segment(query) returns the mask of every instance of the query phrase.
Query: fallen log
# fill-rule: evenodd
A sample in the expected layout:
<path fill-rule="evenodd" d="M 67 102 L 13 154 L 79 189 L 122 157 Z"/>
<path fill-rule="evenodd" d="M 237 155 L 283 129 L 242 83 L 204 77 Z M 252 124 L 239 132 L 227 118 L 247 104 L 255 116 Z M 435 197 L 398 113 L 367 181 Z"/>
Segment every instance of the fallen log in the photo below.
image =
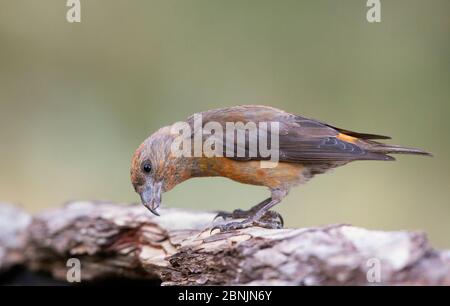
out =
<path fill-rule="evenodd" d="M 450 285 L 450 251 L 437 251 L 429 246 L 425 233 L 404 231 L 390 232 L 369 230 L 348 225 L 333 225 L 311 228 L 290 228 L 275 230 L 256 227 L 224 233 L 210 232 L 215 214 L 211 212 L 198 212 L 175 209 L 162 209 L 160 217 L 153 216 L 142 206 L 103 202 L 72 202 L 60 208 L 41 213 L 31 218 L 22 211 L 8 206 L 0 206 L 0 271 L 15 265 L 22 265 L 32 270 L 49 272 L 57 279 L 65 280 L 68 272 L 67 262 L 69 258 L 77 258 L 81 264 L 81 280 L 85 282 L 116 277 L 136 279 L 161 280 L 163 285 L 368 285 L 379 284 Z M 16 224 L 13 230 L 9 230 L 12 224 Z"/>

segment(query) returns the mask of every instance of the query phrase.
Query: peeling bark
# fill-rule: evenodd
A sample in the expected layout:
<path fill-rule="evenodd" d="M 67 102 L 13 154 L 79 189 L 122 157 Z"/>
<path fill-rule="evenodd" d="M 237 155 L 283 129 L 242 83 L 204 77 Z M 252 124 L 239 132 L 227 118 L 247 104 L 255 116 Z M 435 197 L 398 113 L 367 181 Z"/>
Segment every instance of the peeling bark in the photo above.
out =
<path fill-rule="evenodd" d="M 396 232 L 374 231 L 347 225 L 335 225 L 313 228 L 270 230 L 255 227 L 226 233 L 210 232 L 215 213 L 186 211 L 177 209 L 162 209 L 160 217 L 155 217 L 139 205 L 89 202 L 73 202 L 61 208 L 42 213 L 32 218 L 31 223 L 23 221 L 6 236 L 0 236 L 0 268 L 6 268 L 15 263 L 25 265 L 34 270 L 50 272 L 56 279 L 66 279 L 66 259 L 74 257 L 81 261 L 82 281 L 120 277 L 139 279 L 160 279 L 164 285 L 354 285 L 387 284 L 450 285 L 450 251 L 437 251 L 431 248 L 424 233 L 400 231 Z M 11 211 L 0 206 L 0 228 L 8 228 L 11 224 L 4 223 Z M 26 214 L 15 209 L 20 220 L 26 220 Z"/>

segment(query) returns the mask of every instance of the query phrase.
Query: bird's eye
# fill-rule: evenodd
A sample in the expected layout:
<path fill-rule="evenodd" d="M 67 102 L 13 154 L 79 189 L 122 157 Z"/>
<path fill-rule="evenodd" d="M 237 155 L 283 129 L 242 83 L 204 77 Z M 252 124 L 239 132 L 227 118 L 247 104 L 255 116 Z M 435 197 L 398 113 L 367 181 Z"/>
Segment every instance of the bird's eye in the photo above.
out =
<path fill-rule="evenodd" d="M 145 163 L 142 168 L 144 172 L 149 173 L 151 172 L 152 168 L 151 164 L 149 163 Z"/>

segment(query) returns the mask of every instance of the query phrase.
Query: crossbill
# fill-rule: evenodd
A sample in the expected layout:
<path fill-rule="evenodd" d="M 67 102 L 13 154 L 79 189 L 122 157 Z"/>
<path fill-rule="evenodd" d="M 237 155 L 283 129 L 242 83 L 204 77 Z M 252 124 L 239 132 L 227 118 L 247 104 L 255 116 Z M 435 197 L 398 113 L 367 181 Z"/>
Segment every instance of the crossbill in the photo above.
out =
<path fill-rule="evenodd" d="M 217 226 L 221 231 L 225 231 L 253 226 L 269 228 L 279 228 L 283 226 L 282 216 L 270 209 L 282 201 L 292 187 L 305 183 L 313 177 L 353 161 L 364 160 L 390 161 L 395 160 L 390 154 L 407 154 L 432 155 L 424 150 L 382 143 L 374 139 L 391 139 L 386 136 L 356 132 L 336 127 L 326 123 L 289 113 L 272 107 L 256 105 L 245 105 L 200 112 L 203 127 L 212 121 L 226 129 L 226 124 L 231 122 L 252 123 L 273 122 L 277 123 L 277 163 L 271 167 L 261 167 L 261 161 L 267 161 L 269 157 L 263 156 L 259 150 L 251 155 L 249 142 L 258 142 L 260 134 L 253 134 L 246 130 L 245 144 L 239 143 L 237 137 L 233 137 L 234 143 L 222 145 L 223 154 L 212 156 L 189 154 L 182 155 L 173 153 L 174 143 L 179 135 L 172 130 L 174 125 L 161 128 L 150 136 L 138 147 L 133 156 L 131 166 L 131 180 L 135 190 L 140 195 L 142 203 L 154 214 L 159 215 L 157 210 L 161 203 L 161 194 L 190 178 L 221 176 L 241 183 L 264 186 L 270 190 L 271 196 L 248 210 L 237 209 L 230 213 L 222 212 L 217 216 L 227 219 L 239 219 Z M 195 115 L 186 119 L 185 123 L 191 128 L 192 134 L 187 136 L 190 140 L 195 138 Z M 270 144 L 276 144 L 271 137 Z M 201 135 L 202 142 L 206 135 Z"/>

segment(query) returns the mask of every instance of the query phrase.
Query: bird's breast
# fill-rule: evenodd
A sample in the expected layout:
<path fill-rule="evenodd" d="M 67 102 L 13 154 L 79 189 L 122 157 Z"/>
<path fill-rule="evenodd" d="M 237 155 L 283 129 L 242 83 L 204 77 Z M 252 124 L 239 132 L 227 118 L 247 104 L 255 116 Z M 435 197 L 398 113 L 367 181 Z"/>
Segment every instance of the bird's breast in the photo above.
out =
<path fill-rule="evenodd" d="M 212 158 L 201 158 L 198 162 L 198 171 L 196 176 L 217 176 L 226 177 L 235 181 L 247 184 L 266 186 L 272 189 L 275 189 L 283 187 L 291 187 L 304 182 L 309 172 L 307 168 L 300 164 L 294 163 L 278 163 L 274 168 L 262 168 L 260 161 L 238 161 L 223 157 L 214 157 Z"/>

